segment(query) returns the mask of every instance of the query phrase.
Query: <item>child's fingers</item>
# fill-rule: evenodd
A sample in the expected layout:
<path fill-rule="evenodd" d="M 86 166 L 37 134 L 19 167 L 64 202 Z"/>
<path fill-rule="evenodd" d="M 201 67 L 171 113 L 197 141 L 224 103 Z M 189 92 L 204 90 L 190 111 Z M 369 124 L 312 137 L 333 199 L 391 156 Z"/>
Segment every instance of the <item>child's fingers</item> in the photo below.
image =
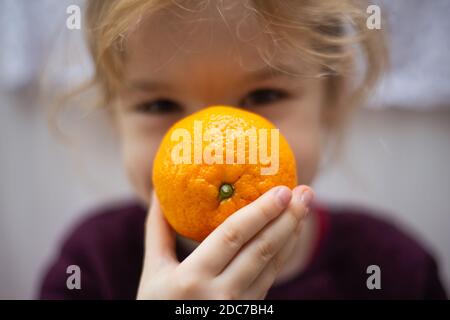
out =
<path fill-rule="evenodd" d="M 177 261 L 175 246 L 175 233 L 164 217 L 156 195 L 153 191 L 152 196 L 151 203 L 146 223 L 146 227 L 145 256 L 149 264 L 158 263 L 165 261 Z"/>
<path fill-rule="evenodd" d="M 245 243 L 255 235 L 266 225 L 275 218 L 286 208 L 290 201 L 292 194 L 291 190 L 284 186 L 279 186 L 271 189 L 249 205 L 239 210 L 229 217 L 201 243 L 193 253 L 183 261 L 183 264 L 189 264 L 195 268 L 201 268 L 201 272 L 206 272 L 212 275 L 218 275 Z"/>
<path fill-rule="evenodd" d="M 269 264 L 274 264 L 279 270 L 283 264 L 278 257 L 274 257 L 286 246 L 288 240 L 297 228 L 306 214 L 308 203 L 304 203 L 304 199 L 310 201 L 312 194 L 309 188 L 301 186 L 294 189 L 293 196 L 288 208 L 275 220 L 267 226 L 253 239 L 243 247 L 235 258 L 233 259 L 220 276 L 221 280 L 232 288 L 241 288 L 242 290 L 248 287 Z M 305 196 L 305 192 L 310 194 Z"/>
<path fill-rule="evenodd" d="M 264 299 L 268 291 L 273 284 L 275 280 L 279 273 L 280 265 L 284 265 L 290 255 L 297 244 L 301 230 L 300 230 L 303 223 L 301 221 L 297 229 L 289 238 L 286 244 L 276 255 L 271 262 L 266 265 L 264 269 L 245 291 L 242 298 L 246 300 L 249 299 L 253 300 L 256 299 Z"/>

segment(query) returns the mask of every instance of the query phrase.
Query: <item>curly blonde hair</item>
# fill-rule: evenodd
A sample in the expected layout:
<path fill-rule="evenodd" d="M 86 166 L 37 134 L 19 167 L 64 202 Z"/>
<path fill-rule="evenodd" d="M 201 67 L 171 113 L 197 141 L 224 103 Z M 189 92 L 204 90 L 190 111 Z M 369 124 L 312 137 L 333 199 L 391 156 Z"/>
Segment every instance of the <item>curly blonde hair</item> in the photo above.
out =
<path fill-rule="evenodd" d="M 263 30 L 282 39 L 304 59 L 310 63 L 321 66 L 322 76 L 327 77 L 327 107 L 324 111 L 325 122 L 331 127 L 337 128 L 354 108 L 362 103 L 380 76 L 385 67 L 386 49 L 382 30 L 369 30 L 366 25 L 368 16 L 366 9 L 368 4 L 362 0 L 246 0 L 246 5 L 260 22 Z M 174 5 L 180 6 L 181 0 L 88 0 L 86 11 L 86 32 L 89 49 L 95 65 L 95 74 L 90 84 L 96 85 L 100 90 L 100 105 L 107 106 L 116 98 L 117 86 L 121 84 L 124 53 L 126 52 L 126 45 L 124 41 L 143 16 L 148 16 L 161 9 Z M 361 57 L 364 67 L 364 72 L 357 85 L 353 85 L 351 90 L 346 90 L 355 73 L 357 62 Z M 212 0 L 193 1 L 196 7 L 202 7 Z M 298 39 L 307 39 L 308 45 Z"/>

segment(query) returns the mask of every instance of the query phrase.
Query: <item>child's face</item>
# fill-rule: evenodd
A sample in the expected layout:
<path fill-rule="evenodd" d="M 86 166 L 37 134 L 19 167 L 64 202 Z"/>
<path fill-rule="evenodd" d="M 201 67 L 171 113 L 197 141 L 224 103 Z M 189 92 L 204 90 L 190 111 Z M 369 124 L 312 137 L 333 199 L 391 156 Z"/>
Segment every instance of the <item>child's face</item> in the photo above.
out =
<path fill-rule="evenodd" d="M 245 108 L 266 117 L 274 123 L 286 137 L 294 151 L 297 160 L 299 183 L 310 184 L 317 170 L 321 138 L 321 114 L 324 94 L 324 80 L 310 76 L 320 72 L 302 63 L 300 58 L 284 47 L 282 42 L 276 43 L 269 36 L 262 33 L 262 26 L 252 17 L 243 18 L 250 12 L 237 2 L 233 8 L 217 10 L 214 5 L 206 10 L 196 13 L 178 9 L 167 10 L 142 21 L 126 41 L 125 86 L 120 91 L 115 113 L 118 124 L 125 164 L 133 186 L 143 200 L 148 202 L 151 189 L 152 160 L 164 134 L 176 120 L 210 105 L 227 105 Z M 241 39 L 234 32 L 238 25 Z M 297 76 L 305 73 L 309 76 Z"/>

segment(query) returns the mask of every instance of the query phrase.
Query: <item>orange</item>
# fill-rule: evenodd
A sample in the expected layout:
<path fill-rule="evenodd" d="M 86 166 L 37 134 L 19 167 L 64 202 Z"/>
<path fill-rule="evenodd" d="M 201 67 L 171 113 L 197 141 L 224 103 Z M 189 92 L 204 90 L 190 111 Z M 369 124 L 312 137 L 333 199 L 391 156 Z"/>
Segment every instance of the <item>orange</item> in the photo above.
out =
<path fill-rule="evenodd" d="M 176 232 L 183 236 L 200 242 L 229 216 L 239 209 L 249 204 L 274 186 L 285 185 L 293 189 L 297 183 L 296 163 L 293 153 L 286 140 L 271 122 L 256 114 L 240 109 L 224 106 L 213 106 L 200 111 L 180 120 L 171 127 L 164 137 L 154 160 L 153 173 L 153 186 L 166 219 Z M 238 137 L 241 138 L 240 150 Z M 250 135 L 256 132 L 256 136 Z M 245 155 L 241 152 L 245 150 Z"/>

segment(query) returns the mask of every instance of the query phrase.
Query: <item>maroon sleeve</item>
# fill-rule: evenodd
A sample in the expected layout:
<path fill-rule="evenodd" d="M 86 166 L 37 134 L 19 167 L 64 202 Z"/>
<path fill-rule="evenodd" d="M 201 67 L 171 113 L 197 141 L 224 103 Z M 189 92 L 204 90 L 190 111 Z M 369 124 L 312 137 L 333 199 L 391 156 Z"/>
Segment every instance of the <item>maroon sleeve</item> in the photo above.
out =
<path fill-rule="evenodd" d="M 146 211 L 137 205 L 128 204 L 115 208 L 104 209 L 91 215 L 72 230 L 61 246 L 58 253 L 51 263 L 43 278 L 38 297 L 42 299 L 134 299 L 136 294 L 142 265 L 144 224 Z M 72 273 L 67 273 L 67 268 L 72 265 L 78 266 L 80 270 L 81 289 L 69 289 L 66 283 L 68 278 Z"/>
<path fill-rule="evenodd" d="M 89 231 L 87 226 L 82 225 L 78 228 L 67 238 L 58 255 L 46 273 L 39 294 L 39 299 L 98 299 L 105 298 L 99 285 L 101 282 L 101 276 L 96 257 L 98 257 L 95 247 L 89 243 Z M 67 287 L 66 283 L 69 276 L 67 270 L 70 265 L 78 266 L 80 269 L 81 288 L 71 290 Z"/>
<path fill-rule="evenodd" d="M 447 300 L 448 298 L 446 294 L 445 290 L 440 279 L 437 265 L 435 261 L 432 257 L 429 257 L 429 261 L 426 270 L 426 283 L 424 291 L 424 295 L 423 299 L 430 300 Z"/>
<path fill-rule="evenodd" d="M 437 264 L 431 253 L 416 238 L 398 228 L 394 221 L 389 221 L 385 218 L 381 219 L 379 214 L 365 208 L 353 206 L 326 206 L 322 205 L 314 207 L 314 213 L 318 216 L 319 235 L 314 257 L 310 261 L 305 270 L 290 281 L 271 288 L 268 294 L 268 299 L 353 299 L 374 300 L 381 299 L 385 300 L 398 299 L 416 300 L 433 299 L 447 299 L 446 293 L 439 277 L 439 273 Z M 372 265 L 377 265 L 381 271 L 381 287 L 375 290 L 367 286 L 368 273 L 367 268 Z"/>
<path fill-rule="evenodd" d="M 379 219 L 380 215 L 372 211 L 360 209 L 351 209 L 345 208 L 332 217 L 332 243 L 328 251 L 330 256 L 334 256 L 333 263 L 330 267 L 334 272 L 337 279 L 342 282 L 348 282 L 347 287 L 359 288 L 352 293 L 353 297 L 372 299 L 447 299 L 446 293 L 440 279 L 438 264 L 434 257 L 433 252 L 419 236 L 405 226 L 400 227 L 399 222 L 387 218 Z M 365 271 L 368 265 L 376 264 L 381 268 L 382 278 L 382 290 L 367 290 L 365 283 L 367 272 L 357 272 L 360 270 Z"/>

